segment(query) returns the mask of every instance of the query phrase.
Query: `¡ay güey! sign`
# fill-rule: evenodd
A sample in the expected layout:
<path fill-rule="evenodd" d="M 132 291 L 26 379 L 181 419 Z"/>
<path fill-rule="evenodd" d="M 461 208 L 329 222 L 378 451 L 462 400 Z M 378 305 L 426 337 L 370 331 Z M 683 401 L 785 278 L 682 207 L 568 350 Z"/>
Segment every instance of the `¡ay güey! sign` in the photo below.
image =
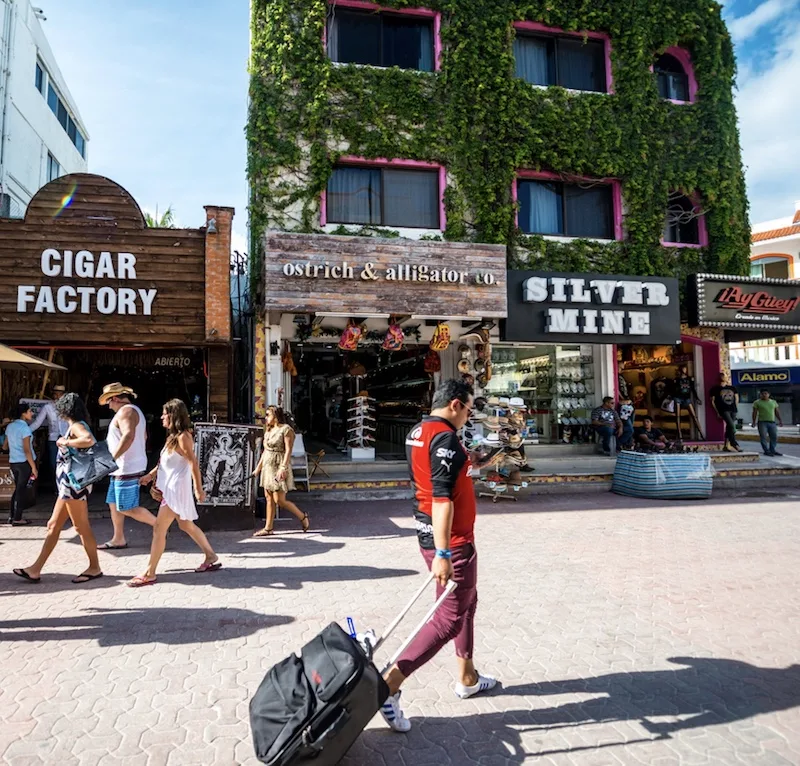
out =
<path fill-rule="evenodd" d="M 17 313 L 37 313 L 90 314 L 95 312 L 106 315 L 152 315 L 153 305 L 158 291 L 154 288 L 145 288 L 98 286 L 90 284 L 83 285 L 64 284 L 56 287 L 49 285 L 18 285 L 17 290 Z M 136 257 L 131 253 L 121 252 L 114 254 L 103 250 L 98 256 L 87 250 L 72 251 L 49 248 L 42 252 L 40 260 L 41 271 L 44 277 L 87 280 L 113 279 L 133 281 L 137 279 L 136 268 Z"/>

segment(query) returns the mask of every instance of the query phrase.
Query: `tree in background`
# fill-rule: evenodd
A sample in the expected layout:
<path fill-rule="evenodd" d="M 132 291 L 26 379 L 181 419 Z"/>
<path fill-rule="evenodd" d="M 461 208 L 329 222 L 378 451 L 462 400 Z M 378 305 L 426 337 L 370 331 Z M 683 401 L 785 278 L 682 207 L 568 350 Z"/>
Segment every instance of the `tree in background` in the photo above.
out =
<path fill-rule="evenodd" d="M 152 228 L 175 228 L 174 212 L 170 204 L 163 214 L 159 217 L 157 208 L 154 216 L 145 211 L 144 215 L 147 227 Z"/>

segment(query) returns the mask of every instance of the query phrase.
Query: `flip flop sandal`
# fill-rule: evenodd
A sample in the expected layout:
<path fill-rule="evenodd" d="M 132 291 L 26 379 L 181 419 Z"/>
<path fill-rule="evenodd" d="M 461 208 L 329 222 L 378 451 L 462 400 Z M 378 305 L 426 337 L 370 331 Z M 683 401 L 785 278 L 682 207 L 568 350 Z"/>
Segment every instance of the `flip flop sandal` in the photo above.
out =
<path fill-rule="evenodd" d="M 36 584 L 41 582 L 41 578 L 34 578 L 29 575 L 23 568 L 17 568 L 13 570 L 13 574 L 27 581 L 32 584 Z"/>
<path fill-rule="evenodd" d="M 156 578 L 150 579 L 148 580 L 141 576 L 137 576 L 131 580 L 126 583 L 127 587 L 136 588 L 152 585 L 156 583 Z"/>
<path fill-rule="evenodd" d="M 82 574 L 72 579 L 71 582 L 74 584 L 84 584 L 96 579 L 101 578 L 103 575 L 102 571 L 101 573 L 95 575 L 87 574 Z"/>
<path fill-rule="evenodd" d="M 97 550 L 120 550 L 128 548 L 128 544 L 120 545 L 113 545 L 108 542 L 97 546 Z"/>
<path fill-rule="evenodd" d="M 274 529 L 261 529 L 254 533 L 253 537 L 257 538 L 261 538 L 274 535 Z"/>
<path fill-rule="evenodd" d="M 218 561 L 210 564 L 205 563 L 200 566 L 194 570 L 197 574 L 198 573 L 210 572 L 219 570 L 222 566 L 221 562 Z"/>

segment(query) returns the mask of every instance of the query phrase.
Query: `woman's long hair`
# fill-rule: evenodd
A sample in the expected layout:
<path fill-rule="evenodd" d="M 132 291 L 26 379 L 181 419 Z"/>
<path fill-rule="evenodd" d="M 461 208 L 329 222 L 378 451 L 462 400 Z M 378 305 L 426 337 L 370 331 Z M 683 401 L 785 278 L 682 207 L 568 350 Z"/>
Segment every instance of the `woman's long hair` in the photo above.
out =
<path fill-rule="evenodd" d="M 280 408 L 274 405 L 269 405 L 266 410 L 266 414 L 270 412 L 274 413 L 276 423 L 280 426 L 286 424 L 286 419 L 284 411 Z M 265 419 L 265 431 L 269 430 L 270 428 Z"/>
<path fill-rule="evenodd" d="M 169 415 L 169 423 L 167 427 L 167 432 L 166 449 L 171 452 L 176 449 L 180 435 L 187 432 L 191 433 L 193 429 L 189 413 L 186 405 L 181 399 L 172 399 L 165 404 L 163 408 L 164 412 Z"/>

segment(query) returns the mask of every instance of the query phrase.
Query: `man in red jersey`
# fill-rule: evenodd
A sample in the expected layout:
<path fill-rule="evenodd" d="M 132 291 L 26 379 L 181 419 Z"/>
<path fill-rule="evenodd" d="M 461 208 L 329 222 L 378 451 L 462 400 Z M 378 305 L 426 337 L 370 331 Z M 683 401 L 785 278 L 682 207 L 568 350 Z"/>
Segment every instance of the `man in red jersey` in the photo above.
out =
<path fill-rule="evenodd" d="M 454 640 L 460 677 L 453 690 L 462 700 L 494 687 L 497 680 L 478 673 L 473 664 L 474 618 L 477 602 L 477 555 L 474 543 L 474 526 L 476 514 L 476 502 L 472 478 L 472 463 L 457 435 L 466 423 L 473 409 L 473 388 L 463 380 L 445 380 L 433 395 L 431 415 L 413 428 L 406 440 L 406 452 L 415 493 L 415 514 L 417 535 L 423 558 L 437 580 L 437 600 L 451 578 L 458 586 L 384 677 L 391 694 L 380 710 L 388 725 L 395 731 L 406 732 L 412 727 L 399 706 L 400 688 L 405 679 L 439 652 L 450 640 Z"/>

